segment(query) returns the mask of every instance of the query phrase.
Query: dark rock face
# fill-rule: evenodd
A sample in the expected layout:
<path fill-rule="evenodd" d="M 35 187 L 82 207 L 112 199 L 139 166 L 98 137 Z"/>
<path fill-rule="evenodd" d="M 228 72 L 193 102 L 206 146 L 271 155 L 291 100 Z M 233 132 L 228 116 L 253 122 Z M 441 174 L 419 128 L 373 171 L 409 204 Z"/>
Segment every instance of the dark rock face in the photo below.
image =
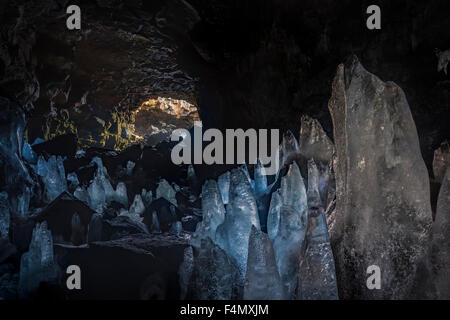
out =
<path fill-rule="evenodd" d="M 433 248 L 432 246 L 433 275 L 434 283 L 437 290 L 437 297 L 440 299 L 450 299 L 450 166 L 446 171 L 439 194 L 437 205 L 436 216 L 433 226 Z"/>
<path fill-rule="evenodd" d="M 382 81 L 365 70 L 356 57 L 352 57 L 345 66 L 339 65 L 333 85 L 329 108 L 333 119 L 335 144 L 337 155 L 335 165 L 337 202 L 334 233 L 331 235 L 337 269 L 340 298 L 374 298 L 397 299 L 415 297 L 415 280 L 417 271 L 426 253 L 432 219 L 430 204 L 429 185 L 427 170 L 421 155 L 416 128 L 404 93 L 395 83 Z M 366 269 L 373 264 L 381 268 L 381 290 L 369 290 L 366 286 Z"/>
<path fill-rule="evenodd" d="M 183 258 L 184 251 L 187 246 L 187 239 L 182 236 L 178 236 L 174 234 L 155 234 L 149 235 L 138 234 L 111 241 L 95 242 L 86 247 L 76 247 L 61 245 L 55 245 L 55 252 L 61 267 L 64 271 L 71 264 L 79 265 L 83 273 L 82 284 L 83 290 L 66 290 L 65 295 L 70 299 L 120 299 L 124 300 L 153 299 L 178 299 L 180 291 L 177 273 Z"/>
<path fill-rule="evenodd" d="M 200 248 L 194 251 L 194 264 L 187 298 L 201 300 L 229 300 L 238 296 L 240 289 L 233 287 L 239 277 L 238 272 L 238 268 L 221 248 L 214 244 L 210 238 L 202 239 Z"/>
<path fill-rule="evenodd" d="M 66 192 L 64 192 L 46 207 L 35 217 L 36 221 L 46 221 L 48 226 L 51 231 L 55 241 L 60 240 L 74 243 L 70 240 L 77 238 L 74 244 L 78 245 L 86 242 L 88 226 L 94 211 L 90 209 L 87 205 L 70 194 Z"/>

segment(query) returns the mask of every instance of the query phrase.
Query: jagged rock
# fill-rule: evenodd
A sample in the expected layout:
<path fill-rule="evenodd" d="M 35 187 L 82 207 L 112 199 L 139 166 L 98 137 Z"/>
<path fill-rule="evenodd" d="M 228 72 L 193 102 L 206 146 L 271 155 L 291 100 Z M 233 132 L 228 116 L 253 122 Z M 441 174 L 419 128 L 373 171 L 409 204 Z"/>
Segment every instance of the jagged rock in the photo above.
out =
<path fill-rule="evenodd" d="M 54 258 L 53 247 L 53 241 L 51 233 L 47 228 L 46 222 L 36 224 L 33 233 L 32 238 L 28 252 L 24 253 L 21 258 L 20 269 L 19 292 L 19 296 L 24 299 L 38 289 L 39 285 L 43 282 L 51 283 L 57 281 L 58 275 L 58 268 Z"/>
<path fill-rule="evenodd" d="M 67 192 L 64 192 L 38 213 L 35 219 L 40 222 L 45 221 L 54 238 L 63 240 L 65 242 L 70 243 L 72 240 L 77 239 L 75 244 L 86 243 L 86 239 L 89 222 L 91 221 L 92 216 L 95 212 L 88 207 L 85 203 L 77 199 Z M 74 218 L 75 215 L 79 218 Z"/>
<path fill-rule="evenodd" d="M 450 147 L 449 143 L 446 141 L 441 144 L 441 147 L 434 151 L 433 168 L 434 179 L 440 183 L 442 183 L 445 173 L 447 168 L 450 167 Z"/>
<path fill-rule="evenodd" d="M 334 139 L 337 155 L 335 165 L 337 205 L 334 232 L 332 236 L 332 244 L 335 257 L 340 297 L 346 299 L 354 298 L 367 299 L 398 299 L 414 297 L 414 292 L 420 296 L 422 290 L 414 288 L 418 269 L 422 263 L 429 241 L 431 216 L 428 173 L 421 155 L 416 128 L 404 93 L 395 83 L 382 81 L 365 70 L 355 56 L 345 65 L 339 65 L 333 84 L 332 95 L 329 105 L 334 127 Z M 381 290 L 369 290 L 366 286 L 366 269 L 373 264 L 379 266 L 382 272 Z"/>
<path fill-rule="evenodd" d="M 103 232 L 105 236 L 105 239 L 111 239 L 109 240 L 119 239 L 130 235 L 139 234 L 148 234 L 148 231 L 143 224 L 135 221 L 127 215 L 121 215 L 109 220 L 105 220 L 103 226 Z"/>
<path fill-rule="evenodd" d="M 436 218 L 433 225 L 432 259 L 433 265 L 433 281 L 437 290 L 437 297 L 440 299 L 450 299 L 450 166 L 447 170 L 442 183 L 438 198 L 436 214 Z"/>
<path fill-rule="evenodd" d="M 190 283 L 189 299 L 202 300 L 229 300 L 238 296 L 239 289 L 237 285 L 239 276 L 239 272 L 237 267 L 223 250 L 218 246 L 214 244 L 210 238 L 202 239 L 200 248 L 194 250 L 194 266 Z"/>
<path fill-rule="evenodd" d="M 188 246 L 188 239 L 183 235 L 178 235 L 171 233 L 161 234 L 134 234 L 110 241 L 102 241 L 91 243 L 87 246 L 77 247 L 55 244 L 55 251 L 63 271 L 70 265 L 78 265 L 82 271 L 82 290 L 69 290 L 64 287 L 66 296 L 70 299 L 85 300 L 95 299 L 110 300 L 167 299 L 180 299 L 180 289 L 178 281 L 178 271 L 183 260 L 185 250 Z"/>
<path fill-rule="evenodd" d="M 319 195 L 319 173 L 316 165 L 313 160 L 308 160 L 308 225 L 305 243 L 306 243 L 306 249 L 300 260 L 297 294 L 297 299 L 304 300 L 338 300 L 338 295 L 334 260 L 331 248 L 326 219 Z"/>
<path fill-rule="evenodd" d="M 240 277 L 243 281 L 245 276 L 248 250 L 248 241 L 252 224 L 260 230 L 259 218 L 256 201 L 254 197 L 253 191 L 245 172 L 240 168 L 231 170 L 230 181 L 230 193 L 229 191 L 230 202 L 226 208 L 225 221 L 216 229 L 215 243 L 225 251 L 231 259 L 238 267 Z"/>
<path fill-rule="evenodd" d="M 77 150 L 78 143 L 77 138 L 74 134 L 64 134 L 57 136 L 51 140 L 36 144 L 32 144 L 32 149 L 39 154 L 43 154 L 47 156 L 52 156 L 50 155 L 65 157 L 70 158 L 74 157 Z"/>
<path fill-rule="evenodd" d="M 304 114 L 301 119 L 301 126 L 299 138 L 299 146 L 301 154 L 307 159 L 312 159 L 316 160 L 326 164 L 331 161 L 334 150 L 334 146 L 318 121 Z"/>
<path fill-rule="evenodd" d="M 279 274 L 271 241 L 266 234 L 252 226 L 249 241 L 248 258 L 243 297 L 244 300 L 279 300 L 285 298 L 285 291 Z"/>
<path fill-rule="evenodd" d="M 202 210 L 203 216 L 202 221 L 198 223 L 194 234 L 191 239 L 191 245 L 198 247 L 201 245 L 201 240 L 208 237 L 214 241 L 217 227 L 222 224 L 225 218 L 225 210 L 219 190 L 218 185 L 215 180 L 207 180 L 202 187 Z"/>

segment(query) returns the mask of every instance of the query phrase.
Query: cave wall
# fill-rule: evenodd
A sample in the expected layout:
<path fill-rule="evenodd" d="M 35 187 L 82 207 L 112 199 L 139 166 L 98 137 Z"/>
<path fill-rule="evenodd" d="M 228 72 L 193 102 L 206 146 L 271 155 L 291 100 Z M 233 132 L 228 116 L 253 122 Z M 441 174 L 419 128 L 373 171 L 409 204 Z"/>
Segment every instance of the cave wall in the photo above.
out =
<path fill-rule="evenodd" d="M 186 100 L 197 107 L 205 127 L 230 128 L 242 127 L 291 129 L 297 133 L 301 115 L 306 114 L 319 120 L 330 137 L 332 132 L 331 120 L 327 107 L 332 79 L 337 65 L 352 54 L 356 54 L 369 71 L 379 75 L 381 79 L 394 81 L 405 90 L 418 129 L 423 156 L 430 170 L 434 150 L 449 136 L 449 102 L 450 86 L 447 75 L 437 72 L 437 59 L 433 50 L 450 48 L 450 6 L 448 1 L 438 0 L 418 3 L 404 0 L 390 1 L 345 1 L 215 0 L 125 1 L 118 0 L 76 1 L 82 9 L 82 27 L 80 31 L 68 31 L 65 25 L 67 1 L 31 1 L 9 0 L 1 4 L 0 94 L 17 101 L 28 110 L 28 139 L 33 140 L 37 137 L 50 138 L 61 133 L 74 132 L 78 134 L 81 147 L 96 146 L 120 149 L 136 141 L 133 113 L 143 102 L 160 97 Z M 366 29 L 366 7 L 377 3 L 382 9 L 382 29 L 373 31 Z"/>

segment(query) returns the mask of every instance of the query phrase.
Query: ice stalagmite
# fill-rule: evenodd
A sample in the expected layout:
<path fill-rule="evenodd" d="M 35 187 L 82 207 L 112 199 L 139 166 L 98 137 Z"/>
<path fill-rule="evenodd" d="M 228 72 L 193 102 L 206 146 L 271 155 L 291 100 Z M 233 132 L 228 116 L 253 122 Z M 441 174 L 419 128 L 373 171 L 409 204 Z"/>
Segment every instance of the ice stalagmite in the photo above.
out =
<path fill-rule="evenodd" d="M 297 141 L 295 137 L 292 133 L 291 131 L 288 131 L 284 134 L 280 148 L 280 168 L 282 168 L 290 164 L 293 160 L 297 159 L 300 155 L 300 149 Z"/>
<path fill-rule="evenodd" d="M 128 207 L 128 199 L 127 190 L 126 186 L 124 182 L 119 182 L 116 187 L 115 194 L 115 202 L 116 200 L 119 204 L 120 203 L 126 207 Z"/>
<path fill-rule="evenodd" d="M 338 294 L 333 254 L 331 249 L 326 219 L 319 195 L 319 172 L 315 163 L 313 160 L 308 160 L 308 225 L 306 239 L 306 249 L 300 261 L 298 285 L 297 299 L 308 300 L 333 300 L 338 299 Z"/>
<path fill-rule="evenodd" d="M 164 179 L 162 179 L 158 184 L 158 186 L 156 190 L 156 199 L 163 198 L 170 202 L 176 206 L 178 206 L 176 198 L 176 192 L 172 186 Z"/>
<path fill-rule="evenodd" d="M 53 248 L 53 241 L 51 233 L 47 228 L 46 222 L 36 224 L 34 229 L 28 252 L 24 253 L 21 258 L 20 269 L 19 292 L 20 297 L 25 298 L 30 294 L 36 290 L 41 282 L 52 282 L 56 281 L 58 274 L 57 264 L 54 259 Z"/>
<path fill-rule="evenodd" d="M 448 167 L 444 176 L 438 198 L 436 214 L 436 218 L 433 225 L 433 243 L 432 250 L 434 266 L 434 280 L 437 291 L 437 297 L 440 299 L 450 299 L 450 167 Z"/>
<path fill-rule="evenodd" d="M 394 82 L 384 82 L 364 68 L 354 55 L 345 65 L 339 65 L 333 84 L 329 107 L 333 122 L 334 138 L 337 159 L 334 163 L 336 182 L 336 205 L 335 226 L 330 234 L 335 259 L 340 297 L 344 299 L 399 299 L 416 298 L 423 294 L 424 290 L 417 290 L 418 268 L 422 265 L 427 254 L 432 220 L 428 172 L 422 157 L 416 127 L 404 92 Z M 366 285 L 367 276 L 366 271 L 370 265 L 376 265 L 382 270 L 381 285 L 382 290 L 370 290 Z"/>
<path fill-rule="evenodd" d="M 89 222 L 88 231 L 87 242 L 89 243 L 102 240 L 103 224 L 102 219 L 102 215 L 97 213 L 92 215 L 91 221 Z"/>
<path fill-rule="evenodd" d="M 282 199 L 279 190 L 277 190 L 272 193 L 272 197 L 271 199 L 267 222 L 267 229 L 270 240 L 274 240 L 274 239 L 278 232 L 280 217 L 280 212 L 282 204 Z"/>
<path fill-rule="evenodd" d="M 274 235 L 273 244 L 277 264 L 281 278 L 287 292 L 287 298 L 293 298 L 297 284 L 298 270 L 300 258 L 303 250 L 307 224 L 307 217 L 306 213 L 307 203 L 305 186 L 297 164 L 295 162 L 290 165 L 287 175 L 282 178 L 280 190 L 281 205 L 279 211 L 279 215 L 278 230 L 273 230 L 277 225 L 276 221 L 271 221 L 268 231 L 270 235 Z M 279 204 L 276 203 L 273 208 L 277 208 Z M 276 220 L 276 214 L 271 214 Z"/>
<path fill-rule="evenodd" d="M 216 242 L 238 266 L 241 279 L 245 277 L 248 249 L 248 241 L 252 224 L 258 229 L 260 229 L 259 219 L 256 201 L 254 196 L 253 191 L 248 179 L 242 169 L 232 169 L 230 177 L 230 194 L 229 192 L 230 202 L 226 208 L 226 213 L 224 222 L 217 228 L 216 237 Z"/>
<path fill-rule="evenodd" d="M 194 258 L 194 266 L 190 283 L 190 291 L 189 298 L 200 300 L 229 300 L 236 297 L 236 285 L 238 277 L 238 271 L 236 266 L 222 249 L 214 244 L 211 239 L 207 238 L 201 241 L 201 245 L 199 249 L 195 250 L 197 253 Z"/>
<path fill-rule="evenodd" d="M 285 297 L 284 287 L 281 281 L 276 262 L 273 247 L 268 235 L 252 226 L 249 241 L 247 268 L 243 295 L 243 299 L 248 300 L 279 300 Z"/>
<path fill-rule="evenodd" d="M 106 203 L 110 203 L 111 201 L 115 200 L 115 192 L 109 180 L 108 175 L 107 169 L 104 167 L 101 159 L 97 157 L 95 157 L 92 161 L 91 163 L 95 163 L 97 166 L 97 170 L 96 175 L 98 178 L 104 190 Z"/>
<path fill-rule="evenodd" d="M 45 190 L 44 199 L 46 203 L 49 203 L 58 197 L 62 192 L 67 191 L 67 186 L 65 172 L 63 164 L 63 159 L 59 156 L 52 156 L 46 161 L 41 155 L 38 159 L 37 170 L 37 174 L 40 175 L 45 186 Z"/>
<path fill-rule="evenodd" d="M 255 198 L 259 198 L 268 192 L 267 177 L 265 173 L 264 166 L 258 161 L 256 165 L 255 166 L 254 176 L 255 180 L 254 185 L 255 183 Z"/>
<path fill-rule="evenodd" d="M 87 190 L 88 195 L 89 205 L 92 210 L 94 210 L 99 213 L 103 213 L 106 201 L 106 197 L 105 192 L 101 178 L 97 175 L 96 175 Z"/>
<path fill-rule="evenodd" d="M 215 238 L 216 230 L 219 225 L 223 223 L 225 216 L 225 210 L 224 206 L 222 202 L 222 198 L 219 191 L 218 186 L 215 180 L 207 180 L 204 184 L 202 188 L 202 206 L 203 220 L 197 224 L 196 231 L 192 237 L 191 242 L 192 245 L 199 247 L 201 243 L 201 239 L 208 237 L 214 240 Z"/>
<path fill-rule="evenodd" d="M 225 205 L 229 203 L 229 198 L 230 178 L 230 174 L 229 170 L 218 177 L 218 185 L 224 206 Z"/>

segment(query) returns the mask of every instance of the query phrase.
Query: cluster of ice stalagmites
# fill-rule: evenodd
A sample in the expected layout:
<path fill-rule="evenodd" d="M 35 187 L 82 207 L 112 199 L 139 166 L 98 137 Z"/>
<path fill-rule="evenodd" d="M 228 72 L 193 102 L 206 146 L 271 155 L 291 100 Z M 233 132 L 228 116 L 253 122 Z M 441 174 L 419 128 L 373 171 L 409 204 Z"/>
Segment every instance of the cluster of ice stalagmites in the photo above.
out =
<path fill-rule="evenodd" d="M 20 297 L 25 298 L 38 289 L 39 285 L 44 282 L 49 283 L 56 282 L 58 275 L 58 268 L 54 257 L 53 248 L 53 240 L 51 232 L 48 230 L 46 222 L 36 224 L 32 234 L 32 238 L 30 243 L 28 252 L 24 253 L 21 258 L 20 267 L 19 294 Z"/>
<path fill-rule="evenodd" d="M 286 135 L 281 146 L 281 161 L 287 169 L 287 173 L 272 185 L 268 185 L 262 166 L 256 165 L 254 169 L 254 180 L 251 179 L 246 167 L 242 166 L 220 176 L 217 183 L 213 180 L 209 180 L 203 185 L 202 196 L 203 221 L 199 223 L 196 231 L 192 237 L 191 244 L 194 248 L 192 275 L 187 296 L 203 299 L 228 299 L 232 298 L 255 299 L 338 299 L 333 256 L 331 250 L 320 188 L 323 181 L 323 175 L 317 167 L 314 161 L 309 161 L 306 170 L 308 174 L 308 191 L 297 163 L 301 156 L 296 139 L 293 135 Z M 261 196 L 269 196 L 271 200 L 269 208 L 257 205 Z M 267 220 L 267 233 L 261 230 L 260 216 Z M 236 277 L 228 276 L 225 282 L 219 281 L 226 265 L 227 273 Z M 225 211 L 223 202 L 227 202 Z"/>

